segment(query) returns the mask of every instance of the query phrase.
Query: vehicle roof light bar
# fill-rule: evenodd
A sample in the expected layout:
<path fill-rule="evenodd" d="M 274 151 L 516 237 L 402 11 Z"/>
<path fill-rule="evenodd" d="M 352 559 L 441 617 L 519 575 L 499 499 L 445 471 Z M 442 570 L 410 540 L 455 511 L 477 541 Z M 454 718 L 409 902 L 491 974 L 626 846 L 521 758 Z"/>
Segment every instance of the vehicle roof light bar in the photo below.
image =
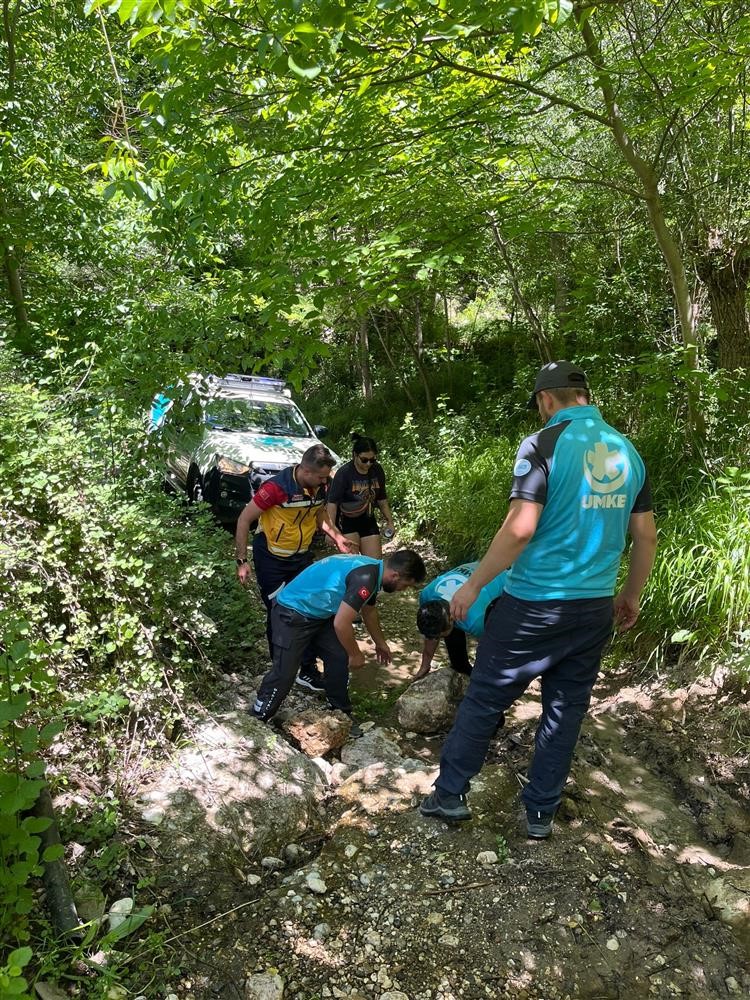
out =
<path fill-rule="evenodd" d="M 291 396 L 291 392 L 289 389 L 285 380 L 268 377 L 244 375 L 242 374 L 228 374 L 220 381 L 226 384 L 235 384 L 266 391 L 280 393 L 287 396 Z"/>

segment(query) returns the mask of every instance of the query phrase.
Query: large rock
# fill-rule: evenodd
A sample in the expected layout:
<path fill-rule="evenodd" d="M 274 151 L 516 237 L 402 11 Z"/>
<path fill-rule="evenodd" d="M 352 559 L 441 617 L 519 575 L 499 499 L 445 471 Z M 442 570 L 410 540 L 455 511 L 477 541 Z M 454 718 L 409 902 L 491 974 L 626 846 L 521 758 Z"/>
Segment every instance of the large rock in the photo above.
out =
<path fill-rule="evenodd" d="M 245 994 L 246 1000 L 282 1000 L 284 992 L 284 983 L 280 976 L 275 973 L 250 974 L 245 986 Z"/>
<path fill-rule="evenodd" d="M 351 719 L 343 712 L 311 708 L 295 714 L 283 722 L 283 730 L 298 743 L 302 751 L 309 757 L 322 757 L 331 751 L 344 745 L 349 735 L 352 724 Z"/>
<path fill-rule="evenodd" d="M 337 797 L 346 803 L 371 815 L 386 812 L 400 812 L 413 806 L 416 798 L 429 794 L 438 772 L 437 768 L 427 766 L 422 762 L 406 758 L 399 767 L 380 763 L 374 763 L 358 770 L 343 782 L 336 790 Z"/>
<path fill-rule="evenodd" d="M 326 785 L 317 767 L 266 725 L 243 713 L 231 713 L 199 725 L 192 744 L 180 751 L 170 766 L 166 767 L 150 785 L 141 789 L 137 800 L 143 817 L 155 826 L 154 835 L 160 840 L 162 857 L 172 859 L 171 869 L 164 873 L 174 887 L 180 879 L 191 885 L 207 881 L 216 891 L 263 856 L 278 853 L 303 832 L 315 834 L 323 830 L 322 796 Z"/>
<path fill-rule="evenodd" d="M 367 732 L 359 739 L 349 744 L 342 749 L 341 756 L 342 763 L 346 765 L 346 773 L 350 774 L 373 763 L 381 763 L 394 766 L 400 766 L 403 762 L 403 758 L 399 744 L 389 736 L 383 728 L 373 728 Z"/>
<path fill-rule="evenodd" d="M 437 773 L 436 769 L 420 760 L 403 757 L 398 743 L 387 735 L 386 730 L 375 728 L 356 741 L 344 747 L 341 753 L 345 779 L 336 790 L 337 797 L 351 806 L 355 806 L 370 814 L 376 814 L 388 810 L 400 810 L 411 807 L 414 797 L 428 793 Z"/>
<path fill-rule="evenodd" d="M 465 692 L 469 678 L 447 667 L 431 671 L 428 675 L 414 682 L 398 699 L 397 706 L 399 723 L 408 731 L 420 733 L 434 733 L 450 727 L 456 714 L 457 707 Z"/>
<path fill-rule="evenodd" d="M 711 880 L 705 889 L 705 894 L 716 917 L 733 928 L 746 947 L 750 946 L 750 869 L 738 869 L 725 872 Z"/>

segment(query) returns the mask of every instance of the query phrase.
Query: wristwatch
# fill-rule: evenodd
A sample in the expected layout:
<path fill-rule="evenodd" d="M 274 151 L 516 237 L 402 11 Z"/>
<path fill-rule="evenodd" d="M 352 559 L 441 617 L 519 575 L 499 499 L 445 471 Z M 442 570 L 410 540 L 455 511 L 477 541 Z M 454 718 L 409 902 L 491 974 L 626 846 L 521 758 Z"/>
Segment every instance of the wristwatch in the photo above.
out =
<path fill-rule="evenodd" d="M 240 566 L 248 563 L 248 559 L 246 558 L 236 558 L 236 562 L 237 566 Z"/>

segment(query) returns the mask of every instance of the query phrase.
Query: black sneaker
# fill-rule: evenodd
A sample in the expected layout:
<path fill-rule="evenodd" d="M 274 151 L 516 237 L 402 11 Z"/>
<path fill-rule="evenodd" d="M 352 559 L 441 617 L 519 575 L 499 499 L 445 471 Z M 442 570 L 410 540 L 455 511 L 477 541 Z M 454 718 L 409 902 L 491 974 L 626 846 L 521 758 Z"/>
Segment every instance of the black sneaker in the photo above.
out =
<path fill-rule="evenodd" d="M 321 693 L 325 692 L 325 686 L 321 677 L 307 674 L 304 675 L 300 674 L 295 681 L 296 685 L 314 693 Z"/>
<path fill-rule="evenodd" d="M 541 840 L 546 839 L 551 835 L 555 813 L 546 813 L 539 811 L 526 808 L 527 836 L 532 839 Z"/>
<path fill-rule="evenodd" d="M 451 821 L 463 821 L 471 819 L 471 813 L 466 803 L 466 795 L 452 795 L 445 793 L 440 793 L 436 787 L 433 792 L 422 801 L 419 807 L 421 814 L 428 817 L 436 817 Z"/>

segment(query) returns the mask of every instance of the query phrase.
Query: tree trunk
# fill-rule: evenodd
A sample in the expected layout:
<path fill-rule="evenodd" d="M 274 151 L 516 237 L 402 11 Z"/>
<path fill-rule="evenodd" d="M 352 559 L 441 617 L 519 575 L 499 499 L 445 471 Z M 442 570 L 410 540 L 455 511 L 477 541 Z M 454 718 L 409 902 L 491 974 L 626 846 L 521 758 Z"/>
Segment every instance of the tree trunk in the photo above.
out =
<path fill-rule="evenodd" d="M 558 328 L 562 329 L 565 325 L 569 311 L 569 279 L 566 267 L 567 260 L 565 242 L 563 236 L 558 233 L 553 233 L 550 241 L 551 254 L 555 264 L 554 269 L 554 309 Z"/>
<path fill-rule="evenodd" d="M 718 367 L 728 370 L 743 369 L 750 370 L 750 327 L 747 310 L 747 292 L 750 281 L 750 247 L 741 247 L 728 250 L 724 249 L 720 233 L 712 232 L 709 238 L 709 251 L 698 261 L 698 273 L 707 288 L 713 322 L 718 338 Z"/>
<path fill-rule="evenodd" d="M 362 389 L 363 395 L 366 400 L 372 400 L 372 386 L 370 366 L 369 347 L 369 326 L 367 313 L 363 313 L 359 318 L 357 341 L 358 354 Z"/>
<path fill-rule="evenodd" d="M 514 300 L 526 316 L 538 354 L 544 364 L 553 360 L 551 345 L 541 322 L 532 305 L 524 295 L 521 289 L 513 262 L 506 243 L 503 238 L 496 220 L 491 214 L 489 218 L 494 241 L 505 266 L 507 276 L 510 282 Z"/>
<path fill-rule="evenodd" d="M 0 248 L 9 296 L 15 320 L 15 332 L 14 345 L 24 354 L 28 356 L 33 354 L 34 346 L 32 332 L 26 308 L 23 286 L 4 197 L 0 189 Z M 18 1 L 12 11 L 9 0 L 2 0 L 2 33 L 5 44 L 7 76 L 5 97 L 9 108 L 15 100 L 16 86 L 16 36 L 18 19 L 22 9 Z"/>
<path fill-rule="evenodd" d="M 4 236 L 0 232 L 0 249 L 2 250 L 3 264 L 10 303 L 12 307 L 15 323 L 15 335 L 13 339 L 14 346 L 25 355 L 32 356 L 34 349 L 34 345 L 31 326 L 26 308 L 23 286 L 17 260 L 12 247 L 8 245 Z"/>
<path fill-rule="evenodd" d="M 426 372 L 417 345 L 404 327 L 403 322 L 399 323 L 399 329 L 406 344 L 410 351 L 413 355 L 420 380 L 422 383 L 425 400 L 425 405 L 429 421 L 434 421 L 434 409 L 430 387 Z"/>
<path fill-rule="evenodd" d="M 453 346 L 451 334 L 448 299 L 447 295 L 444 291 L 441 295 L 443 308 L 445 327 L 445 344 L 449 359 L 450 361 L 450 358 Z"/>
<path fill-rule="evenodd" d="M 389 347 L 387 336 L 380 332 L 381 331 L 371 309 L 369 312 L 373 327 L 380 342 L 389 364 L 394 373 L 402 385 L 404 392 L 412 407 L 417 408 L 415 399 L 411 393 L 399 367 L 396 364 Z M 387 314 L 383 322 L 387 322 Z"/>
<path fill-rule="evenodd" d="M 417 357 L 421 360 L 423 352 L 423 332 L 422 319 L 419 299 L 415 299 L 415 323 L 416 345 Z"/>
<path fill-rule="evenodd" d="M 64 935 L 75 934 L 75 930 L 81 924 L 72 895 L 67 868 L 63 859 L 43 862 L 43 884 L 45 889 L 46 903 L 53 925 L 58 933 Z M 42 851 L 61 845 L 54 810 L 48 788 L 44 786 L 32 810 L 33 815 L 50 821 L 49 826 L 39 834 Z"/>
<path fill-rule="evenodd" d="M 577 13 L 579 28 L 607 111 L 608 125 L 620 154 L 640 182 L 650 222 L 658 245 L 667 267 L 674 294 L 683 342 L 683 358 L 686 371 L 686 393 L 690 430 L 702 439 L 706 433 L 705 419 L 701 410 L 699 384 L 694 375 L 698 360 L 698 306 L 692 297 L 680 246 L 668 226 L 658 185 L 659 179 L 653 167 L 638 152 L 626 128 L 616 99 L 615 90 L 609 70 L 605 66 L 601 47 L 585 11 Z"/>

